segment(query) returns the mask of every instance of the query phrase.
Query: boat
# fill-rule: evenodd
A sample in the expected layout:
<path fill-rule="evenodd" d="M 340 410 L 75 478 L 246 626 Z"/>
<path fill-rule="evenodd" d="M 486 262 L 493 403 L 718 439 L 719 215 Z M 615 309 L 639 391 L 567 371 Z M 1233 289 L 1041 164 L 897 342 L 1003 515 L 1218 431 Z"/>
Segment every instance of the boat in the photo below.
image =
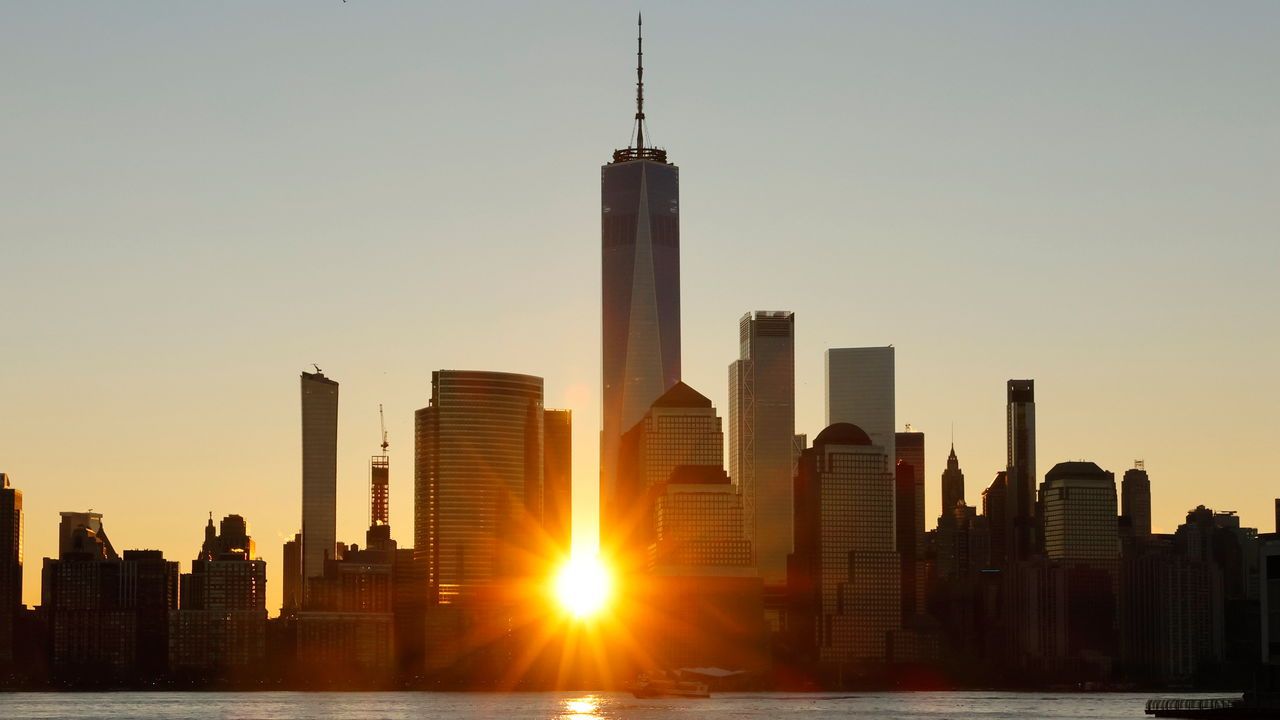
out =
<path fill-rule="evenodd" d="M 1274 720 L 1280 717 L 1280 694 L 1272 693 L 1245 693 L 1242 697 L 1204 698 L 1159 698 L 1146 701 L 1145 714 L 1157 717 L 1212 720 L 1220 718 L 1234 720 L 1258 720 L 1263 719 Z"/>
<path fill-rule="evenodd" d="M 632 694 L 637 698 L 643 699 L 648 698 L 673 697 L 688 698 L 710 698 L 710 693 L 708 685 L 702 682 L 671 679 L 664 674 L 657 677 L 652 677 L 645 673 L 640 673 L 631 687 Z"/>

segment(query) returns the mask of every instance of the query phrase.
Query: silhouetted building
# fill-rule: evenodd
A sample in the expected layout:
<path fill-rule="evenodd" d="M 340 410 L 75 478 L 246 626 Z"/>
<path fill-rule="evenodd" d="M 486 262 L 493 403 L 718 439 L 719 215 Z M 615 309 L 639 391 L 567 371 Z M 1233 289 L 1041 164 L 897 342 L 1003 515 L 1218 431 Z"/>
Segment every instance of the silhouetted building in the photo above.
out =
<path fill-rule="evenodd" d="M 24 606 L 22 598 L 23 578 L 23 515 L 22 492 L 11 486 L 9 475 L 0 472 L 0 669 L 17 660 L 19 655 L 16 651 L 17 625 Z"/>
<path fill-rule="evenodd" d="M 1262 649 L 1262 662 L 1273 665 L 1280 665 L 1280 532 L 1259 536 L 1259 549 L 1261 576 L 1260 591 L 1260 642 Z"/>
<path fill-rule="evenodd" d="M 336 556 L 336 500 L 337 432 L 339 384 L 324 376 L 317 367 L 317 373 L 302 373 L 300 382 L 302 427 L 302 577 L 303 606 L 307 604 L 306 579 L 323 575 L 326 560 Z"/>
<path fill-rule="evenodd" d="M 297 615 L 297 656 L 304 675 L 318 685 L 340 685 L 352 680 L 386 680 L 395 669 L 394 622 L 395 597 L 393 587 L 394 551 L 364 550 L 351 546 L 340 560 L 329 560 L 324 577 L 311 579 L 307 594 L 311 599 L 306 610 Z"/>
<path fill-rule="evenodd" d="M 168 612 L 178 605 L 178 563 L 164 560 L 160 550 L 126 550 L 122 559 L 116 556 L 103 530 L 99 513 L 64 513 L 60 539 L 67 547 L 59 559 L 45 558 L 42 573 L 42 609 L 49 621 L 51 670 L 56 678 L 91 683 L 104 683 L 156 677 L 167 668 Z M 79 518 L 85 522 L 69 530 L 68 526 Z"/>
<path fill-rule="evenodd" d="M 287 541 L 283 544 L 282 563 L 282 614 L 289 614 L 300 610 L 302 606 L 302 538 L 301 533 L 297 533 L 292 540 Z"/>
<path fill-rule="evenodd" d="M 965 500 L 964 475 L 959 465 L 953 443 L 947 461 L 947 466 L 941 477 L 941 511 L 943 517 L 947 516 L 957 505 Z"/>
<path fill-rule="evenodd" d="M 395 550 L 396 542 L 391 536 L 391 529 L 389 523 L 389 456 L 385 455 L 371 456 L 370 465 L 370 525 L 366 532 L 366 545 L 367 549 L 390 552 Z"/>
<path fill-rule="evenodd" d="M 601 450 L 601 528 L 607 533 L 614 525 L 612 518 L 621 510 L 615 500 L 615 477 L 618 447 L 622 434 L 635 425 L 657 398 L 681 379 L 679 196 L 679 169 L 668 162 L 666 150 L 646 145 L 642 69 L 637 65 L 637 103 L 631 147 L 614 151 L 612 161 L 601 168 L 602 266 L 602 350 L 603 388 Z"/>
<path fill-rule="evenodd" d="M 567 556 L 571 550 L 572 532 L 572 416 L 570 410 L 545 410 L 543 416 L 544 430 L 543 469 L 543 523 L 548 537 L 559 554 Z"/>
<path fill-rule="evenodd" d="M 1036 521 L 1035 516 L 1037 477 L 1035 451 L 1036 444 L 1035 423 L 1034 380 L 1008 380 L 1007 387 L 1007 514 L 1009 539 L 1005 543 L 1010 560 L 1024 560 L 1035 554 Z"/>
<path fill-rule="evenodd" d="M 1199 506 L 1187 513 L 1186 522 L 1177 528 L 1174 537 L 1179 551 L 1192 561 L 1207 561 L 1212 563 L 1221 575 L 1223 598 L 1223 674 L 1228 677 L 1240 676 L 1251 671 L 1262 656 L 1261 639 L 1261 574 L 1257 529 L 1240 526 L 1240 518 L 1232 511 L 1217 512 L 1203 506 Z"/>
<path fill-rule="evenodd" d="M 1141 681 L 1168 684 L 1188 684 L 1212 672 L 1223 659 L 1223 601 L 1220 575 L 1207 559 L 1191 559 L 1175 544 L 1173 535 L 1146 535 L 1135 539 L 1127 548 L 1121 567 L 1119 626 L 1122 668 L 1126 677 Z"/>
<path fill-rule="evenodd" d="M 1151 496 L 1150 481 L 1142 461 L 1137 461 L 1134 468 L 1125 471 L 1121 486 L 1121 512 L 1123 517 L 1127 519 L 1129 530 L 1136 538 L 1151 535 Z"/>
<path fill-rule="evenodd" d="M 787 623 L 797 645 L 810 660 L 825 664 L 880 662 L 887 658 L 889 632 L 901 627 L 899 588 L 900 563 L 895 547 L 894 520 L 894 480 L 889 470 L 887 454 L 860 428 L 846 422 L 828 426 L 802 455 L 795 482 L 796 526 L 795 552 L 790 563 L 790 590 L 793 598 Z"/>
<path fill-rule="evenodd" d="M 896 458 L 895 381 L 895 350 L 892 346 L 876 347 L 829 349 L 825 352 L 826 421 L 828 426 L 840 423 L 854 424 L 865 431 L 875 445 L 883 449 L 892 465 Z"/>
<path fill-rule="evenodd" d="M 908 424 L 907 431 L 895 433 L 896 472 L 900 473 L 903 465 L 910 470 L 909 476 L 896 476 L 895 502 L 897 546 L 902 566 L 902 602 L 904 618 L 923 611 L 925 586 L 925 438 L 924 433 L 911 431 Z"/>
<path fill-rule="evenodd" d="M 222 519 L 218 530 L 214 529 L 211 516 L 206 526 L 204 543 L 197 558 L 192 561 L 190 573 L 181 575 L 180 608 L 169 613 L 169 662 L 172 672 L 205 680 L 220 677 L 249 677 L 260 670 L 266 651 L 266 562 L 256 557 L 255 544 L 248 534 L 246 521 L 240 515 L 228 515 Z"/>
<path fill-rule="evenodd" d="M 793 530 L 792 484 L 795 460 L 794 433 L 794 313 L 757 311 L 744 314 L 739 321 L 740 358 L 729 365 L 729 475 L 741 493 L 747 534 L 753 545 L 759 575 L 768 587 L 785 588 L 787 557 L 792 552 Z"/>
<path fill-rule="evenodd" d="M 936 565 L 938 578 L 968 575 L 990 567 L 990 548 L 991 536 L 986 515 L 977 515 L 976 507 L 966 506 L 962 499 L 947 513 L 940 517 L 936 536 Z"/>
<path fill-rule="evenodd" d="M 1009 555 L 1007 547 L 1010 534 L 1010 527 L 1008 495 L 1008 475 L 1006 471 L 999 471 L 989 486 L 982 493 L 982 513 L 988 520 L 990 535 L 990 558 L 993 566 L 1002 567 L 1009 561 Z"/>

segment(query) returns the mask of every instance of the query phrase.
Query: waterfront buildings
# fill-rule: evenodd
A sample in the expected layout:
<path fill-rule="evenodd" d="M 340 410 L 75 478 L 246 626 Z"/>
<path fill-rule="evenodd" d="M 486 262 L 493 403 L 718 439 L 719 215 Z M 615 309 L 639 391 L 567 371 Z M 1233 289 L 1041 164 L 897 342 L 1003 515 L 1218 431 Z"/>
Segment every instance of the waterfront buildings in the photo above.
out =
<path fill-rule="evenodd" d="M 325 560 L 334 557 L 336 545 L 337 431 L 339 384 L 328 378 L 318 369 L 315 373 L 302 372 L 300 380 L 302 432 L 302 577 L 303 607 L 308 600 L 305 596 L 308 578 L 323 576 Z"/>
<path fill-rule="evenodd" d="M 795 481 L 795 550 L 790 563 L 792 601 L 788 622 L 795 641 L 811 660 L 823 664 L 883 662 L 887 657 L 889 632 L 901 628 L 899 588 L 900 561 L 895 546 L 894 519 L 894 480 L 889 470 L 887 453 L 856 425 L 838 422 L 825 428 L 802 454 Z"/>
<path fill-rule="evenodd" d="M 679 188 L 679 169 L 668 161 L 667 151 L 645 143 L 647 129 L 643 103 L 643 69 L 638 61 L 636 109 L 631 146 L 613 152 L 612 161 L 601 168 L 602 292 L 602 357 L 601 526 L 606 533 L 615 526 L 613 517 L 623 511 L 615 497 L 618 445 L 623 434 L 637 423 L 655 400 L 681 379 Z"/>
<path fill-rule="evenodd" d="M 244 518 L 238 515 L 228 515 L 221 520 L 216 531 L 211 516 L 205 528 L 205 540 L 198 555 L 191 563 L 191 572 L 181 575 L 179 608 L 169 612 L 169 667 L 173 673 L 197 678 L 220 677 L 250 677 L 258 671 L 265 656 L 267 611 L 266 606 L 266 562 L 258 558 Z"/>

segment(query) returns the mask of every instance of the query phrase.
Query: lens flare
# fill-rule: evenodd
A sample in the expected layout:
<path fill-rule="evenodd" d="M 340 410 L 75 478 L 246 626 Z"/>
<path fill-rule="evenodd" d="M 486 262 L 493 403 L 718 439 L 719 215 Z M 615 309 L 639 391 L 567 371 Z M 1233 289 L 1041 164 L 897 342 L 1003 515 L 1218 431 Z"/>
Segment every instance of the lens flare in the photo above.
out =
<path fill-rule="evenodd" d="M 562 607 L 575 617 L 586 618 L 599 613 L 604 607 L 609 597 L 611 581 L 607 570 L 597 557 L 574 555 L 562 568 L 556 579 L 555 586 L 555 594 Z"/>

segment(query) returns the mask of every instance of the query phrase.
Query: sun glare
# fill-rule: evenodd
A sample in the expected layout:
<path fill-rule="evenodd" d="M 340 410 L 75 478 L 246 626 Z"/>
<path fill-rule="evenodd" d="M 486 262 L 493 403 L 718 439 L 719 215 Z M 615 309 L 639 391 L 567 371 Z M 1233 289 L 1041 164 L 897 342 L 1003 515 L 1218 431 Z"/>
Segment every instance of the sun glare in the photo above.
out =
<path fill-rule="evenodd" d="M 576 617 L 584 618 L 597 614 L 607 602 L 610 590 L 610 579 L 608 571 L 597 557 L 574 555 L 561 569 L 556 579 L 555 588 L 556 597 L 564 609 Z"/>

